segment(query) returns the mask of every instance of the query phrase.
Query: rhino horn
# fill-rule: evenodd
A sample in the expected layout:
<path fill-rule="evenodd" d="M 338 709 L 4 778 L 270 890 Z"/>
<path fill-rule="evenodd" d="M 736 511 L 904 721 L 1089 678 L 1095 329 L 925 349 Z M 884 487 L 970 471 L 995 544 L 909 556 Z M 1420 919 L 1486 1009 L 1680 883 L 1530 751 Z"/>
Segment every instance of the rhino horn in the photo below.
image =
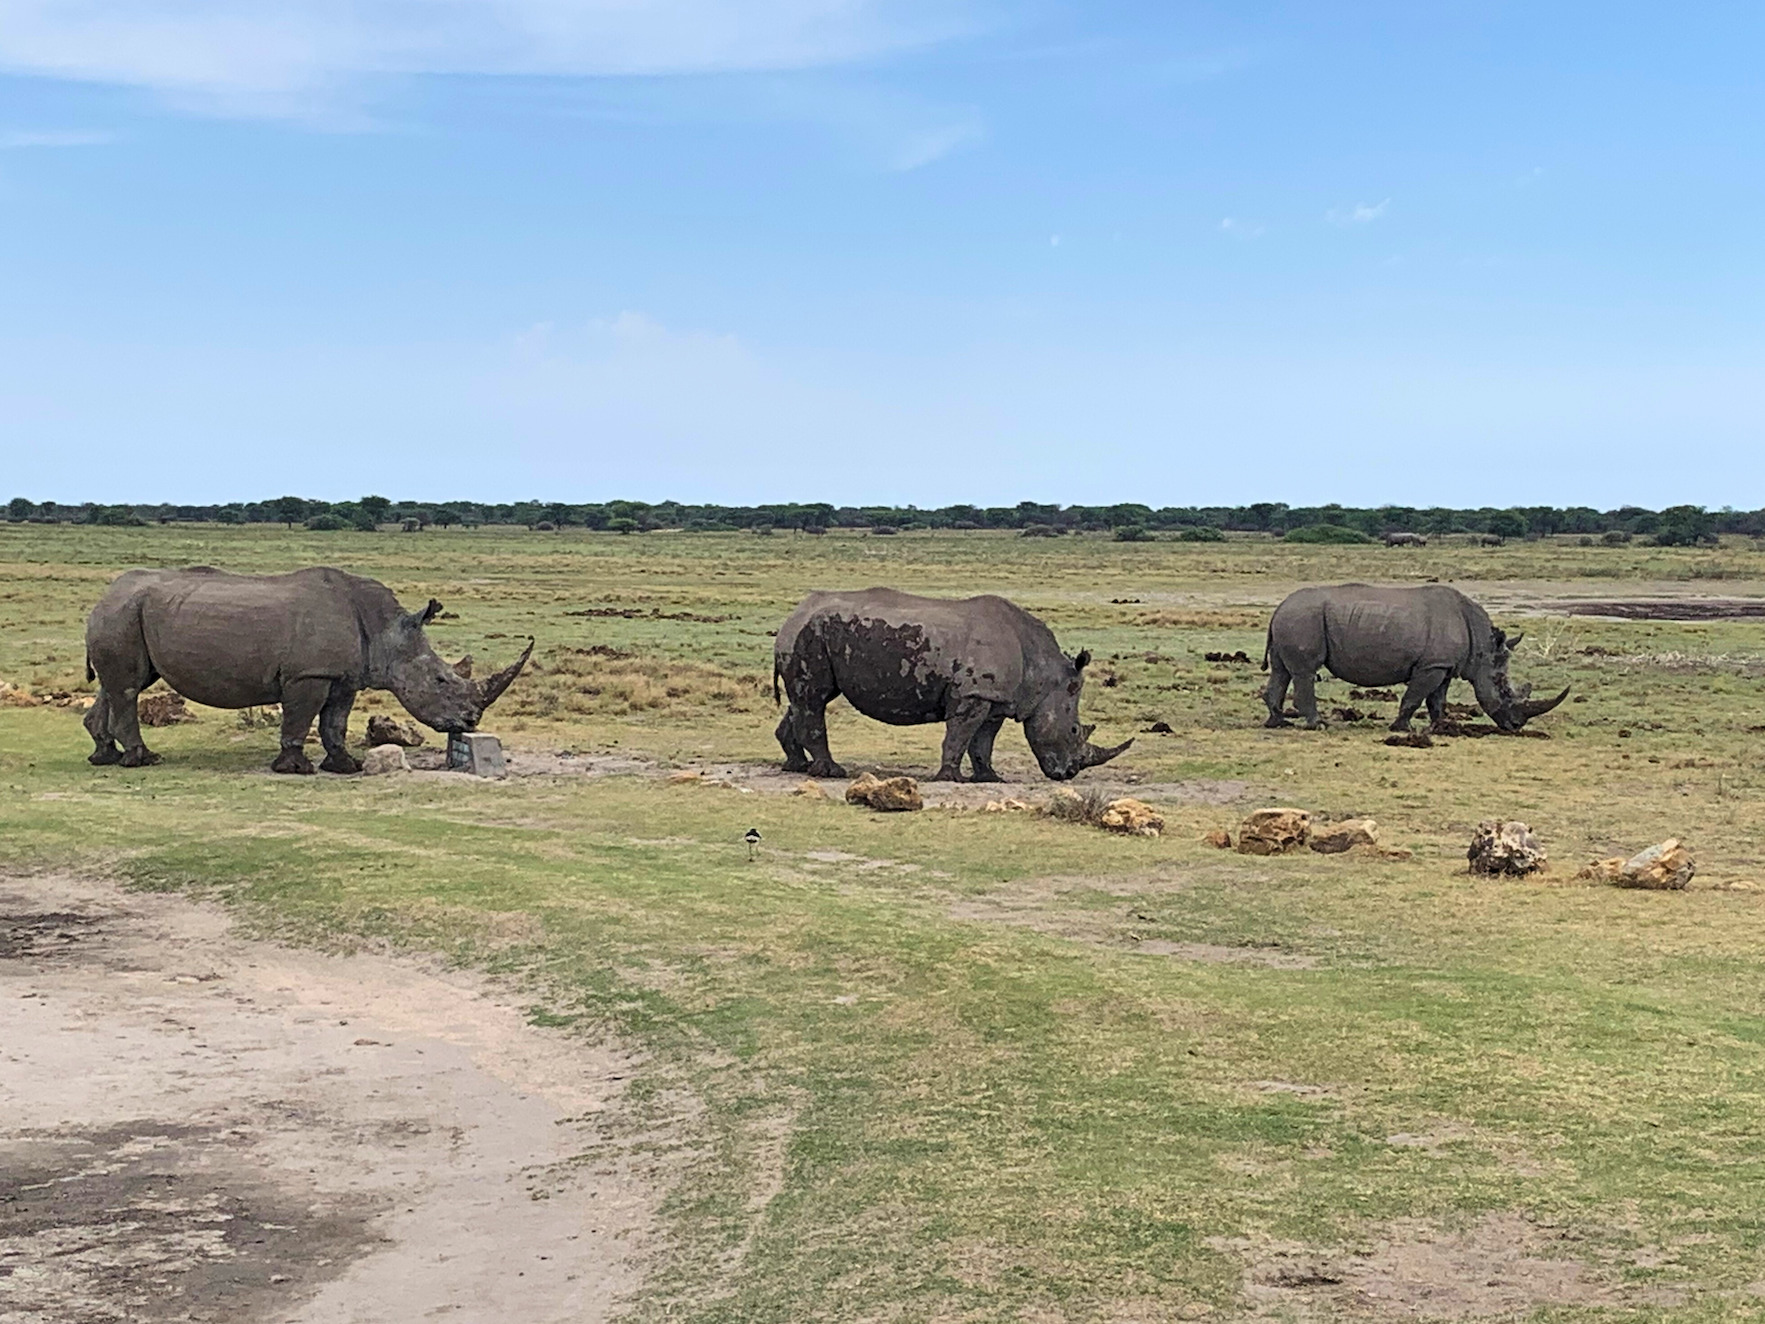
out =
<path fill-rule="evenodd" d="M 472 654 L 466 654 L 458 661 L 452 664 L 452 668 L 457 675 L 464 679 L 471 679 L 474 662 Z"/>
<path fill-rule="evenodd" d="M 1544 700 L 1525 699 L 1515 705 L 1515 709 L 1522 721 L 1529 720 L 1549 712 L 1562 703 L 1570 693 L 1570 688 L 1566 687 L 1561 693 L 1553 698 Z"/>
<path fill-rule="evenodd" d="M 480 705 L 486 709 L 500 697 L 522 671 L 529 659 L 534 647 L 534 640 L 530 637 L 526 648 L 514 663 L 484 680 L 481 684 Z"/>
<path fill-rule="evenodd" d="M 1095 767 L 1110 761 L 1124 752 L 1135 742 L 1131 739 L 1113 748 L 1103 749 L 1086 742 L 1083 767 Z"/>

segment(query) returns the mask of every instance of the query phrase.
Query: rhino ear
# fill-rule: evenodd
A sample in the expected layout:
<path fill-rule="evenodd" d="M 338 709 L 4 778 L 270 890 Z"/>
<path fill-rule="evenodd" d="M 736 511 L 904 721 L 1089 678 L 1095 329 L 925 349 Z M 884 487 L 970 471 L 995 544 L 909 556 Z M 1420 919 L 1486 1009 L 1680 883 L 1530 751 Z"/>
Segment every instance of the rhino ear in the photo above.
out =
<path fill-rule="evenodd" d="M 1506 640 L 1506 635 L 1504 631 L 1498 627 L 1492 627 L 1491 639 L 1495 650 L 1499 651 L 1505 646 Z"/>
<path fill-rule="evenodd" d="M 1091 660 L 1091 655 L 1088 650 L 1081 650 L 1079 654 L 1073 659 L 1074 670 L 1081 671 L 1087 667 Z"/>
<path fill-rule="evenodd" d="M 432 598 L 428 602 L 424 610 L 419 616 L 419 623 L 425 625 L 441 612 L 443 606 L 439 601 Z"/>

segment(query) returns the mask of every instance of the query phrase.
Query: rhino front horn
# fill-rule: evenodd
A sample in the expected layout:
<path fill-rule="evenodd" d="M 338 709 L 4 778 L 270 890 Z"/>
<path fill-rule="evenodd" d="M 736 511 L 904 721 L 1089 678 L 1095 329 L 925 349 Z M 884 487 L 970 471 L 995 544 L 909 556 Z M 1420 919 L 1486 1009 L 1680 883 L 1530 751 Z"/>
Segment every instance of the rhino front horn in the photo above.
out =
<path fill-rule="evenodd" d="M 1561 693 L 1553 698 L 1544 700 L 1525 699 L 1515 705 L 1515 709 L 1523 722 L 1549 712 L 1562 703 L 1570 693 L 1570 688 L 1566 687 Z"/>
<path fill-rule="evenodd" d="M 529 659 L 534 647 L 534 639 L 530 637 L 527 647 L 514 663 L 481 682 L 480 701 L 481 708 L 486 709 L 502 695 L 522 671 Z"/>
<path fill-rule="evenodd" d="M 1123 753 L 1134 743 L 1132 737 L 1128 741 L 1109 749 L 1102 749 L 1087 742 L 1083 767 L 1094 767 L 1106 763 Z"/>

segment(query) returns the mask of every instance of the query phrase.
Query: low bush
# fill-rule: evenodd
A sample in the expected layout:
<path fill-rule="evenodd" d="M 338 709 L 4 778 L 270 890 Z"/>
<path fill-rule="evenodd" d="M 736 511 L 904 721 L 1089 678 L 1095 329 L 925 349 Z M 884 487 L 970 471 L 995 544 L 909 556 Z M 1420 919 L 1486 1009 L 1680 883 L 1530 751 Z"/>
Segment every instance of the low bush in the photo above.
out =
<path fill-rule="evenodd" d="M 1340 525 L 1318 524 L 1287 530 L 1283 540 L 1290 543 L 1313 544 L 1363 544 L 1371 541 L 1366 535 L 1357 530 Z"/>
<path fill-rule="evenodd" d="M 1210 525 L 1186 527 L 1177 534 L 1178 541 L 1189 542 L 1220 542 L 1226 540 L 1223 531 L 1216 527 Z"/>

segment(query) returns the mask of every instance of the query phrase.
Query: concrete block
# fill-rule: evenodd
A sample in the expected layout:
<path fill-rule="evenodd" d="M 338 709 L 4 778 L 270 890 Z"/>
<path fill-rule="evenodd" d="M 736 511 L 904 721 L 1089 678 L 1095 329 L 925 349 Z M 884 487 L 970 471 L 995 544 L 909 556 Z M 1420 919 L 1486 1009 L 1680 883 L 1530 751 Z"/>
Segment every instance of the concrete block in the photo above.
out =
<path fill-rule="evenodd" d="M 454 733 L 449 736 L 447 751 L 447 765 L 450 770 L 457 770 L 481 777 L 500 778 L 506 776 L 506 764 L 500 741 L 496 736 L 482 733 Z"/>

